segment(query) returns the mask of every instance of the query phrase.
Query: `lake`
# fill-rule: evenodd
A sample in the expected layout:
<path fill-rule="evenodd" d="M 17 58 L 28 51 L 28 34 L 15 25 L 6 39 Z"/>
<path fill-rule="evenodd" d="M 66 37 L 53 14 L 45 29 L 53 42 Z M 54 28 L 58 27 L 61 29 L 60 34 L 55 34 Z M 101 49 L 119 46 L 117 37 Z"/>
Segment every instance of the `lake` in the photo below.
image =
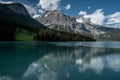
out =
<path fill-rule="evenodd" d="M 120 80 L 120 42 L 46 42 L 32 43 L 12 42 L 1 42 L 0 45 L 0 80 Z"/>

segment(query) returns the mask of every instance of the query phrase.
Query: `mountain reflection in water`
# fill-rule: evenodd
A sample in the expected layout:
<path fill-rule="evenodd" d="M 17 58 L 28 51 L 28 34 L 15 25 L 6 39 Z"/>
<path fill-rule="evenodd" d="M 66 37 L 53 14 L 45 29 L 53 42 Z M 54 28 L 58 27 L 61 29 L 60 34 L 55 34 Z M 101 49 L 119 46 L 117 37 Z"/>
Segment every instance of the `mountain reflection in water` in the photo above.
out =
<path fill-rule="evenodd" d="M 13 74 L 19 73 L 20 70 L 22 74 L 18 74 L 19 76 L 9 74 L 5 75 L 2 74 L 5 72 L 6 71 L 2 71 L 3 73 L 0 73 L 1 77 L 0 76 L 0 80 L 89 80 L 87 79 L 94 80 L 120 80 L 120 53 L 120 48 L 106 48 L 88 47 L 76 47 L 60 46 L 56 46 L 51 44 L 45 43 L 41 43 L 39 44 L 23 44 L 17 45 L 19 44 L 5 45 L 0 45 L 1 52 L 0 57 L 1 55 L 0 59 L 3 55 L 3 53 L 7 55 L 4 56 L 5 57 L 8 55 L 11 55 L 8 57 L 12 57 L 12 58 L 17 61 L 14 62 L 14 66 L 20 65 L 19 70 L 16 69 L 16 71 L 13 70 L 14 73 Z M 2 48 L 6 48 L 7 51 L 8 49 L 10 54 L 8 54 L 5 50 L 4 52 Z M 28 60 L 27 61 L 23 61 L 24 58 L 27 58 L 26 60 Z M 9 64 L 7 64 L 3 66 L 8 66 L 11 64 L 7 63 Z M 1 68 L 0 71 L 6 67 L 0 67 Z M 3 63 L 0 62 L 1 66 Z M 10 71 L 11 71 L 12 74 L 12 70 L 7 70 Z M 6 69 L 10 69 L 12 68 L 8 68 Z M 11 48 L 12 45 L 12 50 Z M 23 57 L 24 56 L 25 54 L 25 57 Z M 25 63 L 27 64 L 22 64 Z"/>

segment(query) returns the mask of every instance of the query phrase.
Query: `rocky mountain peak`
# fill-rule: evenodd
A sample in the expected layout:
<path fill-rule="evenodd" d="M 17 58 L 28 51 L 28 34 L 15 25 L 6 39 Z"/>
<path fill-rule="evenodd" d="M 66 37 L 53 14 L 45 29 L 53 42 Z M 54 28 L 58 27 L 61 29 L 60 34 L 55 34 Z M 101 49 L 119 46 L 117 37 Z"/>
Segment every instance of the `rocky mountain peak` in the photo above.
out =
<path fill-rule="evenodd" d="M 29 14 L 27 10 L 24 6 L 23 4 L 19 3 L 12 3 L 8 4 L 5 4 L 3 5 L 7 5 L 8 8 L 14 12 L 20 15 L 24 15 L 29 16 Z"/>
<path fill-rule="evenodd" d="M 69 17 L 69 16 L 62 13 L 57 10 L 52 10 L 54 11 L 50 11 L 44 12 L 46 13 L 41 16 L 41 18 L 40 16 L 37 20 L 46 25 L 56 24 L 59 25 L 72 25 L 70 24 L 77 22 L 74 20 L 77 20 L 73 17 Z"/>
<path fill-rule="evenodd" d="M 44 17 L 50 17 L 51 16 L 52 18 L 52 15 L 58 15 L 59 13 L 59 11 L 58 10 L 55 10 L 51 11 L 46 11 L 44 15 Z"/>

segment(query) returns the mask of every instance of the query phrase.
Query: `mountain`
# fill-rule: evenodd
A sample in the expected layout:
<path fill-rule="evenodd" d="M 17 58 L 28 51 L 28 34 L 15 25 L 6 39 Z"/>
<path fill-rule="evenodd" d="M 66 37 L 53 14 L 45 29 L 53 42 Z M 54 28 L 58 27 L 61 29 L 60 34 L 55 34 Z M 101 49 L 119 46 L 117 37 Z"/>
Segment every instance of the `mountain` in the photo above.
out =
<path fill-rule="evenodd" d="M 71 33 L 65 32 L 60 31 L 52 30 L 43 25 L 39 22 L 30 17 L 30 16 L 28 12 L 24 6 L 22 4 L 18 3 L 12 3 L 10 4 L 0 4 L 0 41 L 12 41 L 16 40 L 27 41 L 32 41 L 36 40 L 41 41 L 74 41 L 72 40 L 77 41 L 89 41 L 94 40 L 93 38 L 87 37 L 80 34 Z"/>
<path fill-rule="evenodd" d="M 94 24 L 91 22 L 89 21 L 91 20 L 86 19 L 82 16 L 78 17 L 71 17 L 68 15 L 66 15 L 56 10 L 52 11 L 48 11 L 44 14 L 43 15 L 36 18 L 35 19 L 40 22 L 44 25 L 48 27 L 49 28 L 57 30 L 71 32 L 84 34 L 93 36 L 101 34 L 103 34 L 112 30 L 114 30 L 114 28 L 111 28 L 98 25 Z"/>
<path fill-rule="evenodd" d="M 29 16 L 29 14 L 26 9 L 22 4 L 18 3 L 14 3 L 10 4 L 0 4 L 0 39 L 1 41 L 8 40 L 15 40 L 15 34 L 21 30 L 19 29 L 25 29 L 29 31 L 35 32 L 39 32 L 38 31 L 42 26 L 43 28 L 43 25 L 36 21 L 32 18 Z"/>
<path fill-rule="evenodd" d="M 23 15 L 30 16 L 28 12 L 24 6 L 22 4 L 18 3 L 14 3 L 6 5 L 9 9 L 16 13 L 20 15 Z"/>
<path fill-rule="evenodd" d="M 41 27 L 39 26 L 43 27 L 43 25 L 36 21 L 32 18 L 30 16 L 28 12 L 24 6 L 22 4 L 18 3 L 13 3 L 9 4 L 0 4 L 0 14 L 1 22 L 0 20 L 1 24 L 6 23 L 7 23 L 11 25 L 16 25 L 12 23 L 15 23 L 27 29 L 35 30 L 36 29 L 37 30 Z M 27 27 L 28 26 L 30 27 Z"/>
<path fill-rule="evenodd" d="M 46 26 L 52 29 L 64 31 L 72 31 L 72 29 L 71 29 L 73 25 L 77 25 L 77 22 L 74 20 L 77 20 L 73 17 L 70 17 L 64 14 L 59 12 L 58 10 L 53 10 L 55 11 L 48 11 L 40 17 L 36 18 L 36 20 L 37 20 Z"/>
<path fill-rule="evenodd" d="M 107 41 L 120 41 L 120 29 L 115 29 L 117 30 L 113 30 L 104 34 L 103 34 L 96 36 L 96 40 L 97 40 L 101 41 L 100 40 L 104 41 L 102 40 Z"/>

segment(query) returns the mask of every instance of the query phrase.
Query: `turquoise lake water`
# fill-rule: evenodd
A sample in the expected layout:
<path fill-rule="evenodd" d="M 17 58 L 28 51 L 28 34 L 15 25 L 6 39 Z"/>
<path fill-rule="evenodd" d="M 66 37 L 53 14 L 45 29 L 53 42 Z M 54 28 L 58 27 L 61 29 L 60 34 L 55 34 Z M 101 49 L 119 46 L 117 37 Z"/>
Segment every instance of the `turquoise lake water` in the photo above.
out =
<path fill-rule="evenodd" d="M 2 43 L 1 41 L 0 46 L 0 80 L 120 80 L 120 42 L 47 42 L 41 43 L 43 42 L 37 43 L 31 43 L 11 42 L 6 42 Z"/>

